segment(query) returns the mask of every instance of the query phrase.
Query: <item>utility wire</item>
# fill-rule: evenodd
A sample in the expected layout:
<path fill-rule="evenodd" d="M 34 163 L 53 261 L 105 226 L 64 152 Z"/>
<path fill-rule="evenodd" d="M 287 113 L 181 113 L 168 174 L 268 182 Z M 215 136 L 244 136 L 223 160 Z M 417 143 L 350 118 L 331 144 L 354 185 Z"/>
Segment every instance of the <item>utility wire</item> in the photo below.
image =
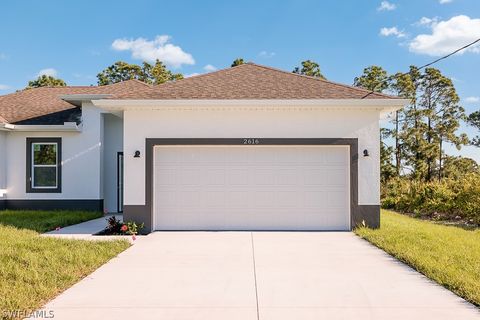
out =
<path fill-rule="evenodd" d="M 472 42 L 460 48 L 459 48 L 452 52 L 433 61 L 424 65 L 418 67 L 418 71 L 423 69 L 439 62 L 461 51 L 466 49 L 471 46 L 475 45 L 476 43 L 480 42 L 480 38 Z M 360 99 L 364 99 L 376 92 L 373 90 L 367 94 Z M 409 74 L 409 71 L 404 73 L 397 74 L 401 76 Z M 385 80 L 381 82 L 376 86 L 376 87 L 383 83 L 388 81 L 389 80 Z"/>

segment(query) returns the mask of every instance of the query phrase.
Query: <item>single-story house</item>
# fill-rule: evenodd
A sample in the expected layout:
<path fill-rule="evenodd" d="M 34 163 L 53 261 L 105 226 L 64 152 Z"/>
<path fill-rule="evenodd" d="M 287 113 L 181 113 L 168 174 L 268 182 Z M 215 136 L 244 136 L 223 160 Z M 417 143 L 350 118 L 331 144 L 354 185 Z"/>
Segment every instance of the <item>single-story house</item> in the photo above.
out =
<path fill-rule="evenodd" d="M 24 90 L 0 97 L 0 208 L 7 209 L 81 209 L 123 212 L 124 219 L 145 223 L 145 231 L 162 230 L 349 230 L 360 223 L 378 228 L 380 221 L 380 176 L 379 121 L 386 115 L 404 106 L 405 100 L 355 87 L 291 73 L 251 63 L 158 85 L 149 85 L 134 79 L 107 86 L 65 87 L 46 87 Z"/>

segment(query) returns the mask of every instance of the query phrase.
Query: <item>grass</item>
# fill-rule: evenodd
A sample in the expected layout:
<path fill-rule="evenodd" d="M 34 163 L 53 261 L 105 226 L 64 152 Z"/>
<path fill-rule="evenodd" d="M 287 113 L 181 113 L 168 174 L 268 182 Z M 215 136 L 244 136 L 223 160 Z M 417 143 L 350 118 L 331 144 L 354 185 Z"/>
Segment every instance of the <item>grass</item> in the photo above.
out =
<path fill-rule="evenodd" d="M 53 230 L 57 227 L 64 227 L 70 225 L 101 217 L 104 215 L 100 212 L 90 211 L 78 211 L 56 210 L 52 211 L 32 210 L 5 210 L 0 212 L 0 224 L 13 226 L 17 228 L 34 230 L 41 233 Z"/>
<path fill-rule="evenodd" d="M 355 230 L 356 234 L 422 273 L 426 276 L 474 304 L 480 307 L 480 229 L 474 230 L 466 230 L 458 227 L 441 225 L 385 210 L 381 212 L 381 229 L 370 229 L 362 227 Z"/>
<path fill-rule="evenodd" d="M 48 222 L 38 221 L 43 219 L 44 213 L 38 212 L 34 213 L 26 211 L 25 218 L 20 211 L 0 212 L 0 318 L 10 318 L 9 312 L 15 310 L 36 310 L 63 291 L 83 278 L 130 246 L 126 240 L 108 241 L 95 241 L 63 239 L 40 236 L 37 231 L 42 232 L 51 229 L 52 225 L 64 225 L 73 221 L 85 221 L 88 214 L 82 215 L 75 220 L 70 212 L 60 211 L 46 216 Z M 94 219 L 98 215 L 89 215 Z M 36 230 L 26 230 L 27 228 Z"/>

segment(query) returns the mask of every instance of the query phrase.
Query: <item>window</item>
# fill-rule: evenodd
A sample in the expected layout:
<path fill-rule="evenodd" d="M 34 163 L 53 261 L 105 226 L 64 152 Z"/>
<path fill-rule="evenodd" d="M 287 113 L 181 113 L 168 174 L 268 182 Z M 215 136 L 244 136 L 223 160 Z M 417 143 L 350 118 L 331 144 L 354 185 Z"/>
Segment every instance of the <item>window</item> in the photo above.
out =
<path fill-rule="evenodd" d="M 27 192 L 33 193 L 36 192 L 38 193 L 61 192 L 61 138 L 27 138 Z"/>

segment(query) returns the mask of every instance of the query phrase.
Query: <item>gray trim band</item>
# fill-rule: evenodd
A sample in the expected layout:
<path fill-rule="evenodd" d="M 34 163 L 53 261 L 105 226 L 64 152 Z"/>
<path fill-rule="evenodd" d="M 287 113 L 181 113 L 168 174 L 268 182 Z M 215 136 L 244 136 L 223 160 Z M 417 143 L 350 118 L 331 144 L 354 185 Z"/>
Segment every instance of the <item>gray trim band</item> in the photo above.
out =
<path fill-rule="evenodd" d="M 379 227 L 379 206 L 358 206 L 358 138 L 258 138 L 258 144 L 253 144 L 245 143 L 245 138 L 147 138 L 145 148 L 145 205 L 124 205 L 124 220 L 131 220 L 145 223 L 145 231 L 153 231 L 152 219 L 153 215 L 152 209 L 153 189 L 152 185 L 153 171 L 153 162 L 154 146 L 165 145 L 243 145 L 247 146 L 278 145 L 338 145 L 349 146 L 350 154 L 350 199 L 351 227 L 353 228 L 360 224 L 364 223 L 372 227 Z"/>
<path fill-rule="evenodd" d="M 103 199 L 94 200 L 90 199 L 74 199 L 70 200 L 62 199 L 56 199 L 52 200 L 40 199 L 29 200 L 21 199 L 17 200 L 11 199 L 2 200 L 4 204 L 3 209 L 20 210 L 74 210 L 97 211 L 103 211 Z M 0 202 L 0 204 L 0 210 L 2 207 Z"/>

